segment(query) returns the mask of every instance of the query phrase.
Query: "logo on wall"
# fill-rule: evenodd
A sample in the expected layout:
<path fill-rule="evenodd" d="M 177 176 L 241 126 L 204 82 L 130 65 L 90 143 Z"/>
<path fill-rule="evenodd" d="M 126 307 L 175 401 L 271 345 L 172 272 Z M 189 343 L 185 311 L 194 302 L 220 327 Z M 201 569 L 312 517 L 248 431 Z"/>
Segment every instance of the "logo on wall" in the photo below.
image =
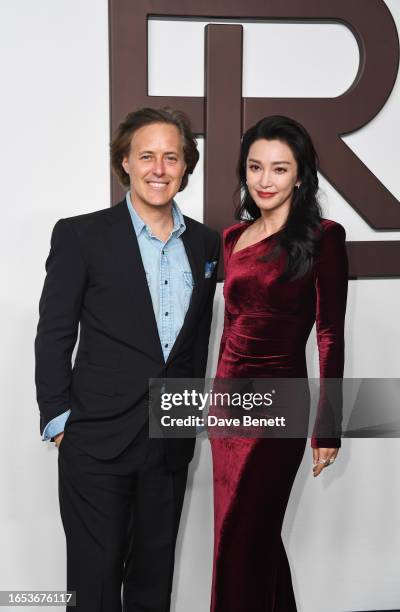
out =
<path fill-rule="evenodd" d="M 237 183 L 235 171 L 242 133 L 262 117 L 275 114 L 291 116 L 304 125 L 312 136 L 320 159 L 320 171 L 360 216 L 376 231 L 400 230 L 400 203 L 346 144 L 340 137 L 358 130 L 370 122 L 384 106 L 394 86 L 399 66 L 399 39 L 392 15 L 383 0 L 339 0 L 324 4 L 317 0 L 287 0 L 279 3 L 268 0 L 206 0 L 200 2 L 180 0 L 110 0 L 110 50 L 111 126 L 112 132 L 127 113 L 141 106 L 161 107 L 166 105 L 183 110 L 189 115 L 194 132 L 205 137 L 205 167 L 204 222 L 219 231 L 234 222 L 232 200 L 226 194 L 232 193 Z M 242 25 L 208 24 L 205 29 L 205 97 L 148 96 L 148 54 L 147 31 L 149 17 L 194 18 L 236 20 L 336 21 L 348 26 L 357 40 L 360 54 L 360 66 L 354 81 L 345 93 L 335 98 L 242 98 L 242 52 L 243 30 Z M 353 241 L 347 243 L 351 278 L 400 276 L 400 241 Z M 112 188 L 113 202 L 122 194 L 114 178 Z"/>

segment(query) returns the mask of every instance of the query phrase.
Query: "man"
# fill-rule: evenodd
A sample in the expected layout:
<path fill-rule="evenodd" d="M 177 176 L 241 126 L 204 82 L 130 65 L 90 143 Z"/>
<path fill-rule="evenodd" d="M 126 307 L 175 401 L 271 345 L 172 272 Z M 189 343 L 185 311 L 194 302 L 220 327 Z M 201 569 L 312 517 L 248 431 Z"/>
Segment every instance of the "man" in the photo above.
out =
<path fill-rule="evenodd" d="M 144 109 L 129 114 L 119 127 L 111 146 L 112 167 L 123 186 L 130 188 L 125 199 L 114 207 L 56 222 L 46 265 L 47 274 L 40 302 L 40 316 L 36 341 L 36 381 L 43 439 L 54 439 L 59 448 L 59 486 L 60 508 L 67 541 L 67 589 L 76 591 L 78 610 L 86 612 L 120 612 L 122 584 L 124 612 L 162 612 L 169 611 L 176 539 L 186 484 L 188 464 L 193 455 L 194 439 L 148 439 L 148 379 L 204 377 L 205 373 L 220 241 L 217 233 L 182 214 L 172 198 L 185 187 L 200 155 L 185 115 L 170 109 Z M 80 336 L 75 362 L 71 370 L 71 357 L 80 325 Z"/>

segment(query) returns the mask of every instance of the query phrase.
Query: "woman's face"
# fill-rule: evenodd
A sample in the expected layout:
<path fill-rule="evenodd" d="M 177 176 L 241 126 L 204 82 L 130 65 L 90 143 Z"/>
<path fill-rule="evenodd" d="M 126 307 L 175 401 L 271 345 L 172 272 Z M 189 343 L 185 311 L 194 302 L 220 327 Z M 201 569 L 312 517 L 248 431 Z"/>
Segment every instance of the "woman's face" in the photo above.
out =
<path fill-rule="evenodd" d="M 246 177 L 248 190 L 254 201 L 261 211 L 274 211 L 282 207 L 287 208 L 289 212 L 295 186 L 299 186 L 300 182 L 297 177 L 298 167 L 290 147 L 284 141 L 260 139 L 253 143 L 250 147 L 246 164 Z"/>

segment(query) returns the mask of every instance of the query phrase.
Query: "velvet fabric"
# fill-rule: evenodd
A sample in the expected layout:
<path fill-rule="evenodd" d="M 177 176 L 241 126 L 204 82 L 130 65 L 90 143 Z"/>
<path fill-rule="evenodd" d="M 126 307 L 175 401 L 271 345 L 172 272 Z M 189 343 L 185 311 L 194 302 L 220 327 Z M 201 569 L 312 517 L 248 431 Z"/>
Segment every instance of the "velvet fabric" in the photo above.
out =
<path fill-rule="evenodd" d="M 235 224 L 224 232 L 224 256 L 226 277 L 224 286 L 225 317 L 216 378 L 307 378 L 305 346 L 315 320 L 316 326 L 321 378 L 341 378 L 343 374 L 344 354 L 344 320 L 346 304 L 348 271 L 345 244 L 345 232 L 342 226 L 330 220 L 323 220 L 318 254 L 310 271 L 299 279 L 288 282 L 277 282 L 284 268 L 286 255 L 282 252 L 270 261 L 262 261 L 262 257 L 269 254 L 276 244 L 276 234 L 233 253 L 234 246 L 248 223 Z M 281 527 L 293 482 L 304 453 L 307 438 L 274 439 L 215 438 L 211 439 L 213 460 L 215 536 L 211 612 L 295 612 L 296 608 L 288 560 L 281 538 Z M 340 447 L 340 438 L 325 439 L 313 436 L 312 447 Z M 320 399 L 319 418 L 323 419 L 324 401 Z"/>

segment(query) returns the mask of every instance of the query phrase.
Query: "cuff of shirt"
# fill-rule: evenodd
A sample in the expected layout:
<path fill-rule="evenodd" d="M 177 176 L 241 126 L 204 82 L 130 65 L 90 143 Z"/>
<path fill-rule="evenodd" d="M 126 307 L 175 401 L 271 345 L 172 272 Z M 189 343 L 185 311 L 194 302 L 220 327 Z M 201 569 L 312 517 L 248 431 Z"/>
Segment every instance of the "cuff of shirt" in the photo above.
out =
<path fill-rule="evenodd" d="M 65 427 L 65 424 L 72 410 L 68 410 L 51 420 L 46 426 L 43 432 L 42 437 L 42 441 L 47 441 L 59 434 L 63 432 Z"/>

